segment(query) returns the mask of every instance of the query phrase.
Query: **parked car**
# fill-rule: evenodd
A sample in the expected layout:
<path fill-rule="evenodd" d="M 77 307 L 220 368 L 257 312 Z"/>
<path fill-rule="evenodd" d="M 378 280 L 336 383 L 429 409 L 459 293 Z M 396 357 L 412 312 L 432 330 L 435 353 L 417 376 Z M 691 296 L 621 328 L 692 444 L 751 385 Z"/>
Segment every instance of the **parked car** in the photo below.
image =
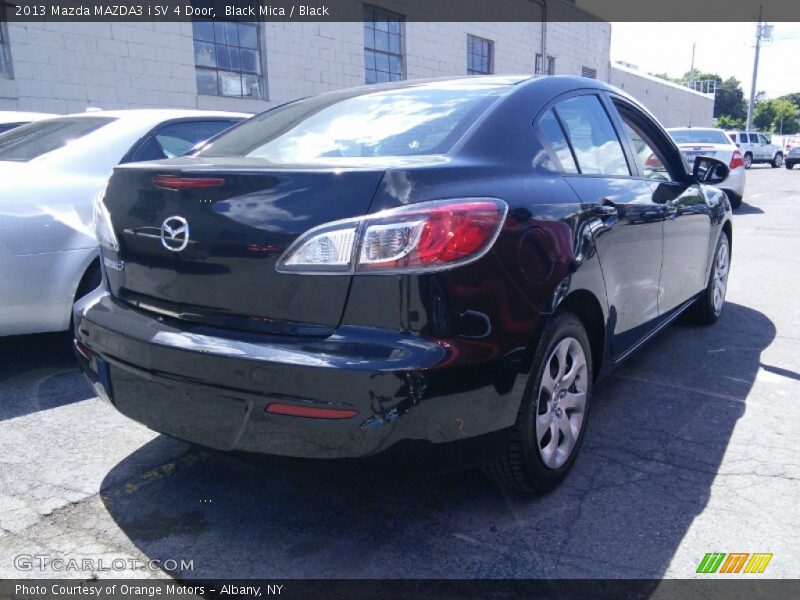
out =
<path fill-rule="evenodd" d="M 726 192 L 734 209 L 741 206 L 745 185 L 745 164 L 743 154 L 725 133 L 723 130 L 710 128 L 673 128 L 668 131 L 690 166 L 698 156 L 710 156 L 725 162 L 729 168 L 729 176 L 717 186 Z"/>
<path fill-rule="evenodd" d="M 779 145 L 772 144 L 770 139 L 764 133 L 741 131 L 732 131 L 727 132 L 729 137 L 743 153 L 744 163 L 745 168 L 748 169 L 755 163 L 769 163 L 773 168 L 777 168 L 783 165 L 784 154 L 782 149 Z"/>
<path fill-rule="evenodd" d="M 0 255 L 0 336 L 66 330 L 69 326 L 73 301 L 98 285 L 100 278 L 97 245 L 92 224 L 93 198 L 102 190 L 113 167 L 118 164 L 178 156 L 188 151 L 196 144 L 243 120 L 248 114 L 183 110 L 130 110 L 85 113 L 44 120 L 26 125 L 0 135 Z"/>
<path fill-rule="evenodd" d="M 324 459 L 372 455 L 398 444 L 399 449 L 467 440 L 498 479 L 525 491 L 550 490 L 568 475 L 585 435 L 593 385 L 685 310 L 704 325 L 716 322 L 724 307 L 732 234 L 731 207 L 724 193 L 711 185 L 727 177 L 728 165 L 713 158 L 698 158 L 690 175 L 677 146 L 653 117 L 625 93 L 598 81 L 575 77 L 490 76 L 372 85 L 299 100 L 256 117 L 215 139 L 195 156 L 116 168 L 97 206 L 97 234 L 103 258 L 104 284 L 74 306 L 76 356 L 93 387 L 122 413 L 160 432 L 212 448 Z M 640 139 L 661 159 L 661 171 L 646 169 L 634 148 Z M 626 218 L 644 205 L 661 218 Z"/>
<path fill-rule="evenodd" d="M 59 116 L 54 114 L 30 112 L 10 111 L 0 111 L 0 134 L 26 124 L 48 118 Z"/>
<path fill-rule="evenodd" d="M 787 169 L 793 169 L 796 164 L 800 163 L 800 145 L 794 145 L 788 152 L 785 159 L 785 165 Z"/>

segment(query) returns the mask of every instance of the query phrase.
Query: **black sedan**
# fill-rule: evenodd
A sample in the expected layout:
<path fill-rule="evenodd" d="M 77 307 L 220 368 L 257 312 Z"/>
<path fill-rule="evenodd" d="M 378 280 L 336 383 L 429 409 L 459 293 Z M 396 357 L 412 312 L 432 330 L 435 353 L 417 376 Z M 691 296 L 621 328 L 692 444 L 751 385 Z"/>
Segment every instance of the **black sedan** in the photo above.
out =
<path fill-rule="evenodd" d="M 551 490 L 569 473 L 585 435 L 593 385 L 685 310 L 700 324 L 714 324 L 723 310 L 732 244 L 731 208 L 725 194 L 708 185 L 724 180 L 728 166 L 712 158 L 698 157 L 690 174 L 669 135 L 648 112 L 621 91 L 587 78 L 492 76 L 386 84 L 335 92 L 282 105 L 230 130 L 191 157 L 117 167 L 95 212 L 104 268 L 104 285 L 74 306 L 76 348 L 81 365 L 98 394 L 128 416 L 160 432 L 217 449 L 325 459 L 372 455 L 387 450 L 470 441 L 488 471 L 509 485 L 532 492 Z"/>

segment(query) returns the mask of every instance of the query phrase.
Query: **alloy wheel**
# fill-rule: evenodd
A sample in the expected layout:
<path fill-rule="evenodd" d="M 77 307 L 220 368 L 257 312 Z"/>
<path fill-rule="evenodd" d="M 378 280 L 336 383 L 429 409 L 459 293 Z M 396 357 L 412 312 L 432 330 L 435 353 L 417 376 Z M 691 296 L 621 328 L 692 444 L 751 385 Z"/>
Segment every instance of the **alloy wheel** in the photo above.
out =
<path fill-rule="evenodd" d="M 775 157 L 774 161 L 775 167 L 778 168 L 782 166 L 783 164 L 783 155 L 779 154 Z"/>
<path fill-rule="evenodd" d="M 579 437 L 584 420 L 588 379 L 587 361 L 582 345 L 574 337 L 566 337 L 556 345 L 546 361 L 538 393 L 538 407 L 535 423 L 535 434 L 536 444 L 542 460 L 548 468 L 555 469 L 562 467 L 570 457 Z"/>
<path fill-rule="evenodd" d="M 750 168 L 752 164 L 752 158 L 748 153 L 744 158 L 744 165 L 746 169 Z"/>
<path fill-rule="evenodd" d="M 714 309 L 717 314 L 721 312 L 725 299 L 729 267 L 729 253 L 727 240 L 723 239 L 719 246 L 715 260 L 714 275 L 714 290 L 713 294 Z"/>

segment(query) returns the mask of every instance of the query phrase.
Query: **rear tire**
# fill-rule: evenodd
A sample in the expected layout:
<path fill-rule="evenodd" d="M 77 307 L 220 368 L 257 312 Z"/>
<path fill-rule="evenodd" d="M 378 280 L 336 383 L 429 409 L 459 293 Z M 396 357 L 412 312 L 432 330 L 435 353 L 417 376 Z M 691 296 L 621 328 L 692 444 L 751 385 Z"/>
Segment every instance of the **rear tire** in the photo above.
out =
<path fill-rule="evenodd" d="M 730 243 L 727 233 L 723 231 L 720 235 L 716 247 L 712 266 L 707 287 L 688 310 L 688 315 L 694 323 L 706 326 L 715 324 L 719 319 L 724 307 L 731 258 Z"/>
<path fill-rule="evenodd" d="M 730 202 L 732 209 L 737 209 L 741 207 L 742 201 L 742 197 L 734 192 L 726 190 L 726 193 Z"/>
<path fill-rule="evenodd" d="M 786 169 L 791 170 L 793 169 L 795 163 L 793 162 L 788 161 L 786 162 L 785 163 L 785 167 Z"/>
<path fill-rule="evenodd" d="M 783 164 L 784 159 L 783 154 L 779 152 L 775 155 L 774 159 L 770 163 L 773 168 L 778 168 L 784 165 Z"/>
<path fill-rule="evenodd" d="M 588 420 L 593 375 L 590 344 L 584 326 L 577 316 L 568 311 L 555 315 L 544 329 L 538 344 L 516 422 L 512 429 L 507 446 L 500 457 L 485 468 L 486 472 L 503 485 L 528 494 L 539 494 L 551 491 L 565 479 L 572 467 L 582 444 Z"/>
<path fill-rule="evenodd" d="M 750 169 L 753 163 L 753 161 L 752 154 L 748 153 L 747 152 L 744 156 L 744 165 L 745 169 Z"/>

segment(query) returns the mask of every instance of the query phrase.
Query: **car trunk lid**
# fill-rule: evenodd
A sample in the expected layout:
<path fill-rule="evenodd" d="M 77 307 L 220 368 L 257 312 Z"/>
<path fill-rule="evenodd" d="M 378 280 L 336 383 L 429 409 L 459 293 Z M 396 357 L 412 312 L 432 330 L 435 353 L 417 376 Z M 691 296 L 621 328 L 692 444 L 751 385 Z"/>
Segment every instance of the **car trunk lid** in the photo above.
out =
<path fill-rule="evenodd" d="M 350 285 L 350 276 L 316 276 L 277 273 L 274 266 L 282 253 L 301 233 L 323 223 L 366 214 L 385 169 L 378 167 L 337 168 L 313 166 L 265 166 L 263 161 L 236 158 L 212 159 L 191 158 L 116 168 L 106 191 L 105 200 L 119 244 L 118 257 L 107 251 L 107 277 L 114 297 L 143 309 L 171 317 L 226 328 L 281 334 L 325 335 L 340 323 Z"/>

